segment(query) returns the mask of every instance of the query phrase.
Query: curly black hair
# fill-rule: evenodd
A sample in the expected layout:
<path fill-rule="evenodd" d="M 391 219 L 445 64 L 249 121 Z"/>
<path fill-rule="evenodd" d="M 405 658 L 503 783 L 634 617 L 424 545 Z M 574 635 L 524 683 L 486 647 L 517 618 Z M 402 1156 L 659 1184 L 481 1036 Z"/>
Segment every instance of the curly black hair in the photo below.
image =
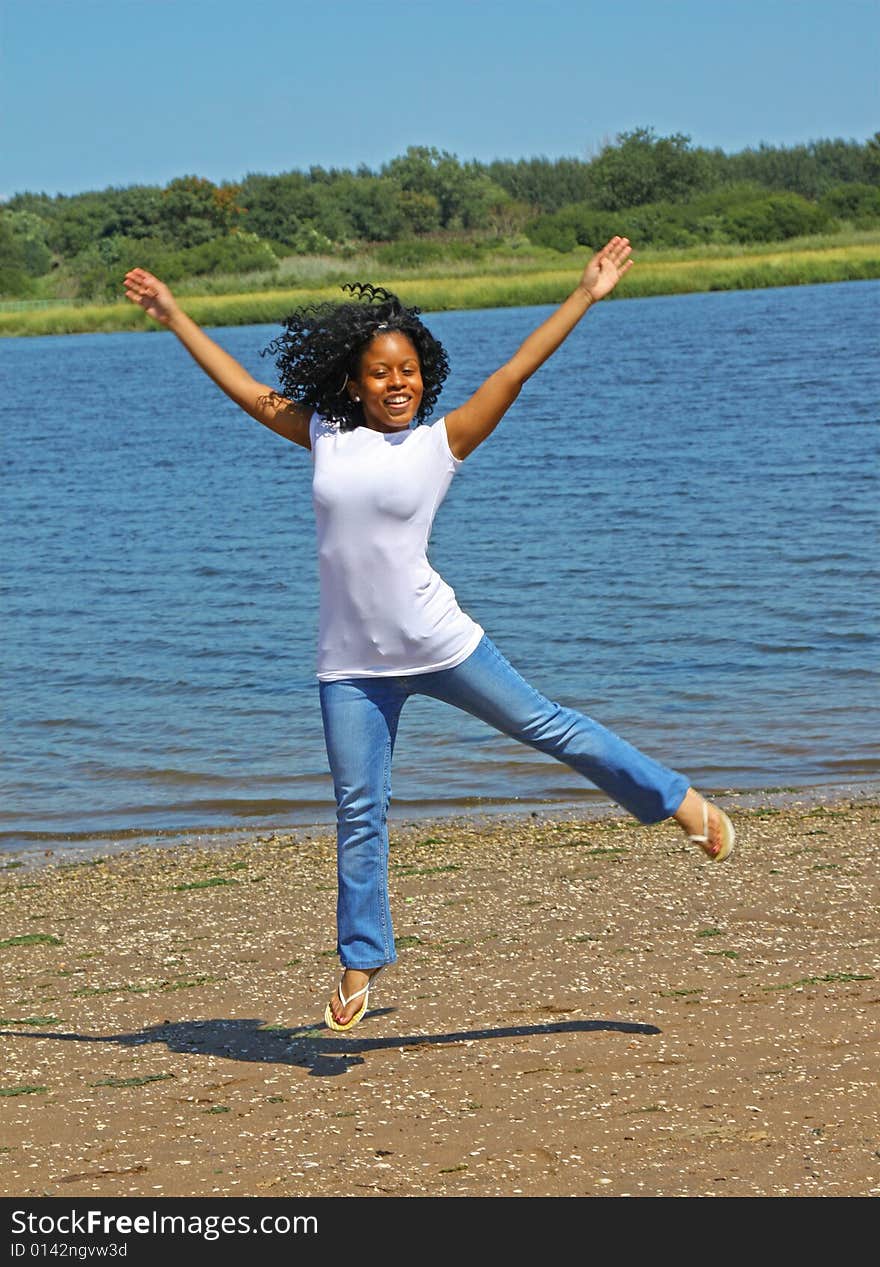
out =
<path fill-rule="evenodd" d="M 283 320 L 284 330 L 260 354 L 274 356 L 283 394 L 297 403 L 312 406 L 325 420 L 336 423 L 342 430 L 352 430 L 363 424 L 362 408 L 345 391 L 349 377 L 357 377 L 361 353 L 377 333 L 396 330 L 406 335 L 417 349 L 425 392 L 414 420 L 420 424 L 431 414 L 450 369 L 444 348 L 419 319 L 420 308 L 404 306 L 396 295 L 380 287 L 362 283 L 348 283 L 341 288 L 355 296 L 351 301 L 315 304 L 297 310 Z"/>

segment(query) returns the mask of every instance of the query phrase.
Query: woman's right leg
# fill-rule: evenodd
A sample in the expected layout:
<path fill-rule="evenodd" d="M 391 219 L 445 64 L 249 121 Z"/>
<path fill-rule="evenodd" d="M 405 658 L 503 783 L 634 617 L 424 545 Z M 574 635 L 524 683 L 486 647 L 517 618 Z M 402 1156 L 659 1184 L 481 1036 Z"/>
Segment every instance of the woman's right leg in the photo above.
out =
<path fill-rule="evenodd" d="M 319 683 L 324 733 L 337 804 L 337 862 L 338 866 L 337 947 L 342 967 L 364 973 L 396 960 L 388 892 L 388 847 L 387 816 L 391 790 L 391 763 L 399 716 L 407 695 L 394 678 L 359 678 Z M 352 975 L 345 982 L 346 994 L 361 985 L 365 977 Z"/>

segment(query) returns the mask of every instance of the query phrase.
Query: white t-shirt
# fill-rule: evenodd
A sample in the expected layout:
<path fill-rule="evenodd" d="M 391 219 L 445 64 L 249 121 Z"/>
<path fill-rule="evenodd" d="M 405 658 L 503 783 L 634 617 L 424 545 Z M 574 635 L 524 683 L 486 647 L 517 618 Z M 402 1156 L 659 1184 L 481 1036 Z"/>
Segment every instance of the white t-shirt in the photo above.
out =
<path fill-rule="evenodd" d="M 444 420 L 387 435 L 364 426 L 345 432 L 314 414 L 309 425 L 313 460 L 313 499 L 316 518 L 320 584 L 318 679 L 326 681 L 349 677 L 409 675 L 453 667 L 472 654 L 484 630 L 459 607 L 453 590 L 427 562 L 427 545 L 435 513 L 461 463 L 450 451 Z"/>

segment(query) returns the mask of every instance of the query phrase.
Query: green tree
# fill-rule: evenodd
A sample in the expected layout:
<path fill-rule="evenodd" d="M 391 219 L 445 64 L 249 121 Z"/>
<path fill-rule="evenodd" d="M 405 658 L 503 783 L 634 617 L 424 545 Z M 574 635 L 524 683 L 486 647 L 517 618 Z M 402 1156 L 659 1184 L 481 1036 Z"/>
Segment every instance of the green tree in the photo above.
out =
<path fill-rule="evenodd" d="M 614 145 L 607 146 L 589 166 L 590 201 L 601 210 L 616 210 L 662 200 L 676 201 L 683 200 L 709 187 L 713 176 L 712 163 L 705 151 L 690 149 L 690 137 L 680 134 L 658 138 L 651 128 L 641 128 L 630 132 L 619 134 Z"/>
<path fill-rule="evenodd" d="M 440 227 L 444 229 L 477 229 L 487 226 L 492 208 L 507 199 L 505 191 L 491 179 L 478 163 L 462 164 L 455 155 L 432 147 L 410 146 L 404 155 L 393 159 L 382 168 L 382 174 L 390 179 L 403 192 L 431 197 L 437 202 Z"/>
<path fill-rule="evenodd" d="M 753 181 L 773 191 L 794 193 L 815 200 L 837 185 L 844 183 L 880 183 L 880 142 L 876 138 L 864 144 L 840 139 L 821 140 L 788 147 L 759 146 L 728 157 L 725 164 L 725 179 L 732 181 Z M 875 143 L 878 151 L 875 165 L 872 147 Z"/>
<path fill-rule="evenodd" d="M 878 131 L 866 142 L 864 163 L 865 169 L 865 180 L 880 184 L 880 131 Z"/>
<path fill-rule="evenodd" d="M 527 226 L 526 232 L 530 240 L 537 245 L 545 246 L 566 253 L 580 246 L 596 250 L 615 234 L 623 230 L 629 233 L 630 226 L 626 215 L 599 210 L 587 203 L 581 203 L 566 207 L 551 215 L 540 217 Z"/>
<path fill-rule="evenodd" d="M 24 246 L 22 240 L 15 232 L 13 226 L 13 214 L 0 208 L 0 294 L 6 297 L 15 298 L 26 296 L 32 293 L 34 288 L 33 280 L 26 267 Z"/>
<path fill-rule="evenodd" d="M 405 226 L 405 220 L 397 200 L 397 187 L 389 179 L 375 176 L 364 170 L 354 173 L 339 173 L 331 187 L 333 200 L 345 219 L 347 227 L 344 237 L 372 241 L 387 241 L 400 235 Z"/>
<path fill-rule="evenodd" d="M 59 195 L 56 204 L 56 213 L 50 226 L 49 245 L 67 260 L 73 257 L 104 235 L 107 218 L 105 201 L 100 194 L 88 193 L 72 196 Z"/>
<path fill-rule="evenodd" d="M 853 183 L 836 186 L 828 191 L 820 201 L 819 206 L 831 216 L 848 221 L 856 227 L 863 228 L 871 227 L 880 222 L 880 186 L 864 183 Z"/>
<path fill-rule="evenodd" d="M 52 262 L 52 253 L 47 242 L 49 226 L 43 218 L 31 211 L 4 211 L 6 223 L 17 243 L 21 264 L 28 276 L 36 278 L 45 275 L 50 269 Z"/>
<path fill-rule="evenodd" d="M 159 225 L 163 202 L 162 190 L 155 186 L 130 186 L 110 189 L 99 195 L 106 203 L 106 220 L 101 236 L 119 235 L 135 240 L 155 237 Z"/>
<path fill-rule="evenodd" d="M 770 194 L 750 202 L 731 206 L 725 211 L 724 221 L 733 240 L 745 243 L 752 242 L 775 241 L 822 232 L 831 226 L 831 217 L 828 211 L 793 193 Z"/>
<path fill-rule="evenodd" d="M 555 212 L 564 206 L 586 201 L 590 192 L 589 165 L 582 160 L 571 158 L 550 160 L 546 156 L 515 161 L 497 160 L 487 165 L 486 172 L 492 181 L 503 189 L 514 201 L 544 212 Z"/>
<path fill-rule="evenodd" d="M 428 234 L 440 229 L 440 206 L 438 200 L 434 194 L 405 189 L 397 191 L 395 195 L 396 202 L 405 230 L 417 235 Z"/>
<path fill-rule="evenodd" d="M 163 192 L 159 212 L 159 225 L 162 235 L 175 245 L 182 247 L 194 246 L 225 234 L 235 227 L 242 213 L 237 201 L 241 187 L 235 185 L 217 186 L 209 180 L 194 176 L 186 176 L 171 181 Z"/>
<path fill-rule="evenodd" d="M 337 234 L 344 236 L 346 229 L 345 221 L 328 196 L 327 186 L 313 181 L 309 175 L 294 171 L 275 176 L 250 173 L 242 183 L 240 199 L 243 206 L 242 227 L 266 240 L 278 243 L 296 250 L 304 238 L 316 233 L 328 242 Z"/>

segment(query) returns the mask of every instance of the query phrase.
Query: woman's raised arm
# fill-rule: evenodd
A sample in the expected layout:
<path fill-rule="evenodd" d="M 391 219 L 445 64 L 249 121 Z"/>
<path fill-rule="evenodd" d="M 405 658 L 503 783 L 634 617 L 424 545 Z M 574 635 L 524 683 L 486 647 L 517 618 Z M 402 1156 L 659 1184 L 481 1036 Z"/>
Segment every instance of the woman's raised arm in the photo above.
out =
<path fill-rule="evenodd" d="M 509 361 L 487 379 L 465 404 L 446 415 L 446 428 L 451 451 L 457 459 L 465 458 L 492 432 L 518 395 L 523 385 L 556 350 L 594 303 L 609 294 L 632 265 L 630 244 L 627 238 L 614 237 L 589 260 L 578 286 L 559 308 L 528 337 Z"/>
<path fill-rule="evenodd" d="M 215 342 L 180 308 L 167 285 L 145 270 L 136 267 L 126 274 L 124 285 L 127 298 L 144 309 L 147 314 L 174 333 L 196 362 L 230 398 L 254 419 L 289 440 L 307 449 L 311 448 L 309 433 L 310 408 L 296 404 L 257 380 Z"/>

